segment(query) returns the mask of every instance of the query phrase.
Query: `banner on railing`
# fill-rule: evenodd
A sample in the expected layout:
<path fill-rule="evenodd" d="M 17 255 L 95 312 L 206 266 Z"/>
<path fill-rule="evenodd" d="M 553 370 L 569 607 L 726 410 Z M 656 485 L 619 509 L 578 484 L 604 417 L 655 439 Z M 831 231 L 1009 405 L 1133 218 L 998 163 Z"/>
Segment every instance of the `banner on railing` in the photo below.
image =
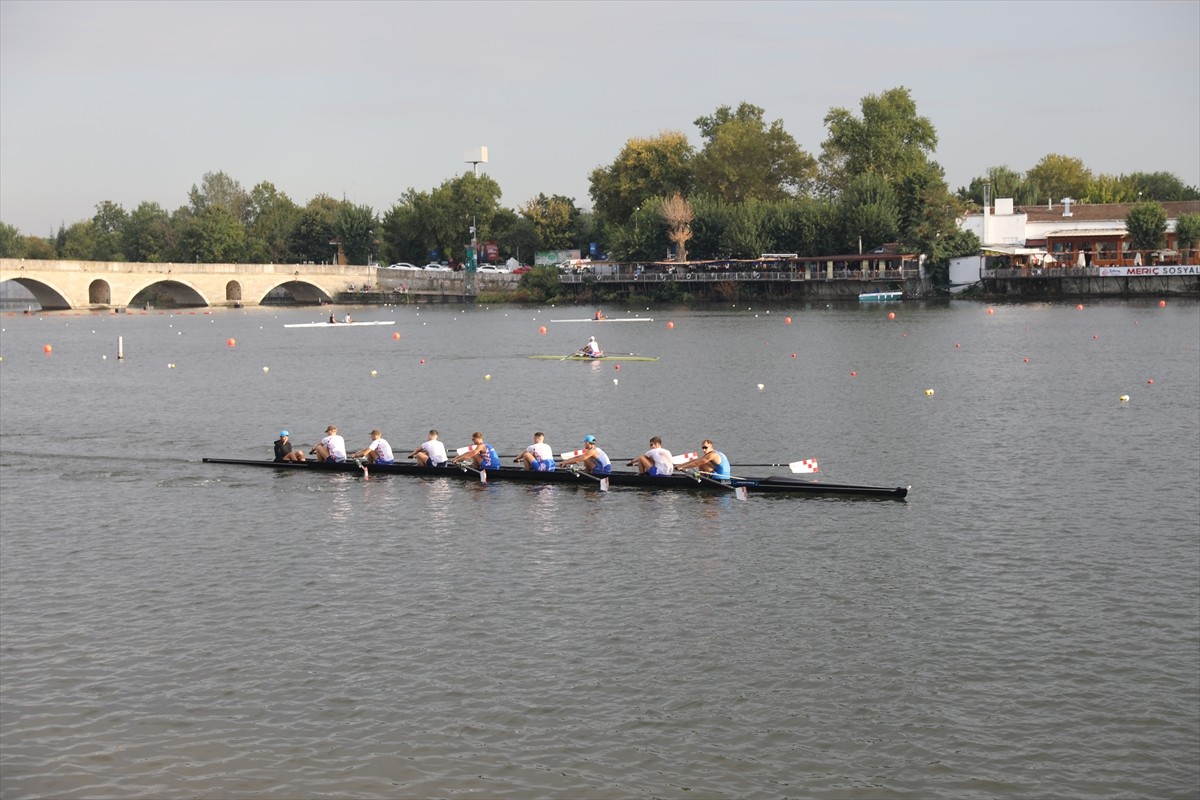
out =
<path fill-rule="evenodd" d="M 1124 277 L 1200 275 L 1200 265 L 1159 265 L 1155 266 L 1123 266 L 1103 267 L 1099 268 L 1099 277 Z"/>

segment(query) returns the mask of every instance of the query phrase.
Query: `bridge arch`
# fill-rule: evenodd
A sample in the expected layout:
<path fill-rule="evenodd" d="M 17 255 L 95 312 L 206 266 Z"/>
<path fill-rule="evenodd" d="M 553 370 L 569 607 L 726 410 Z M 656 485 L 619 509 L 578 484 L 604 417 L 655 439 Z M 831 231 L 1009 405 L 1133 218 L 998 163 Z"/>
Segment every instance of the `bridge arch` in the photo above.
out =
<path fill-rule="evenodd" d="M 292 279 L 279 284 L 264 292 L 262 296 L 257 299 L 260 304 L 273 293 L 281 290 L 287 292 L 295 302 L 305 304 L 333 303 L 333 294 L 316 284 L 306 280 Z"/>
<path fill-rule="evenodd" d="M 88 291 L 88 300 L 89 304 L 96 305 L 98 304 L 107 305 L 111 303 L 111 287 L 107 281 L 100 279 L 96 279 L 89 284 Z"/>
<path fill-rule="evenodd" d="M 225 291 L 225 301 L 239 303 L 242 301 L 242 287 L 240 281 L 232 280 L 226 284 Z"/>
<path fill-rule="evenodd" d="M 23 287 L 32 294 L 43 310 L 66 310 L 71 308 L 71 304 L 67 298 L 66 293 L 60 288 L 39 280 L 28 278 L 11 278 L 13 282 Z"/>
<path fill-rule="evenodd" d="M 198 289 L 186 282 L 174 279 L 163 280 L 148 282 L 126 300 L 125 305 L 134 305 L 136 300 L 144 294 L 151 292 L 157 295 L 164 295 L 175 305 L 179 307 L 198 307 L 209 306 L 210 302 Z"/>

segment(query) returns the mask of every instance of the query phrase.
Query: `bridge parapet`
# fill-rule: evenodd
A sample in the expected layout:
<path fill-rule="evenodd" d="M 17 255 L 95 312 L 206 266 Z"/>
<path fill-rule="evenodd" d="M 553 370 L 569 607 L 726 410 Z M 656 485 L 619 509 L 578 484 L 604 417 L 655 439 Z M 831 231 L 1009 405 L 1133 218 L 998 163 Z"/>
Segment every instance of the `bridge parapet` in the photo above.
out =
<path fill-rule="evenodd" d="M 0 259 L 0 282 L 13 280 L 32 292 L 44 310 L 125 307 L 140 293 L 151 287 L 183 306 L 228 306 L 257 305 L 274 289 L 283 287 L 301 302 L 327 302 L 350 285 L 367 283 L 375 279 L 377 268 L 363 265 L 154 263 L 56 260 Z"/>

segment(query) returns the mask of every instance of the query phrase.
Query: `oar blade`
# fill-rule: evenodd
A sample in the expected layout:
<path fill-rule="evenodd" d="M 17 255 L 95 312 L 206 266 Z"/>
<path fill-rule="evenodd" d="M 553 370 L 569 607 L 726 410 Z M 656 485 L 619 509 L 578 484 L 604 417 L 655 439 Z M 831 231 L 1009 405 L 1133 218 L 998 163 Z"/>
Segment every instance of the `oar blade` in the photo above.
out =
<path fill-rule="evenodd" d="M 789 463 L 789 470 L 794 473 L 808 474 L 820 472 L 816 458 L 810 458 Z"/>
<path fill-rule="evenodd" d="M 739 500 L 746 501 L 748 498 L 747 488 L 744 486 L 735 487 L 735 497 Z"/>
<path fill-rule="evenodd" d="M 599 482 L 599 488 L 601 492 L 609 492 L 609 477 L 603 477 Z"/>

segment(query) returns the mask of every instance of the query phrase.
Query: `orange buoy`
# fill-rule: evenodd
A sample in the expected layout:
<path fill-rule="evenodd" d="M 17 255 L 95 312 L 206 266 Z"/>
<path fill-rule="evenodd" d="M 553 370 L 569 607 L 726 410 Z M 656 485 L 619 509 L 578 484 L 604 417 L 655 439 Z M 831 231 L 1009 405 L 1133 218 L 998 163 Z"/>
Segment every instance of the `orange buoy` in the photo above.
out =
<path fill-rule="evenodd" d="M 666 326 L 669 330 L 674 328 L 674 324 L 672 321 L 668 321 Z"/>
<path fill-rule="evenodd" d="M 791 358 L 795 359 L 797 356 L 797 354 L 796 353 L 792 353 L 791 356 Z"/>
<path fill-rule="evenodd" d="M 792 323 L 792 319 L 790 316 L 786 317 L 785 318 L 785 324 L 789 325 Z"/>
<path fill-rule="evenodd" d="M 1026 357 L 1025 359 L 1024 357 L 1024 363 L 1029 363 L 1030 361 L 1030 359 Z"/>
<path fill-rule="evenodd" d="M 615 364 L 613 369 L 618 371 L 620 370 L 620 366 L 619 364 Z"/>
<path fill-rule="evenodd" d="M 994 314 L 994 309 L 989 307 L 987 310 L 987 314 L 991 315 Z"/>
<path fill-rule="evenodd" d="M 1166 306 L 1166 301 L 1164 300 L 1160 300 L 1158 304 L 1160 308 L 1162 308 Z"/>
<path fill-rule="evenodd" d="M 542 325 L 539 329 L 539 333 L 543 335 L 547 334 L 547 327 Z"/>
<path fill-rule="evenodd" d="M 421 364 L 421 365 L 425 364 L 425 358 L 424 360 L 423 358 L 419 360 L 419 364 Z"/>
<path fill-rule="evenodd" d="M 1154 384 L 1154 380 L 1152 379 L 1148 379 L 1147 382 L 1148 385 L 1152 385 Z"/>
<path fill-rule="evenodd" d="M 50 344 L 46 344 L 43 348 L 43 352 L 46 354 L 50 354 L 54 351 L 53 350 L 52 346 Z"/>
<path fill-rule="evenodd" d="M 231 337 L 231 338 L 227 339 L 227 346 L 233 348 L 231 347 L 235 347 L 236 343 L 235 339 Z"/>
<path fill-rule="evenodd" d="M 857 376 L 857 372 L 855 371 L 851 371 L 850 374 L 851 377 L 855 377 Z"/>
<path fill-rule="evenodd" d="M 896 317 L 895 312 L 889 312 L 888 315 L 888 319 L 893 321 Z"/>
<path fill-rule="evenodd" d="M 392 336 L 393 340 L 398 340 L 401 338 L 399 332 L 394 332 Z"/>
<path fill-rule="evenodd" d="M 958 343 L 956 343 L 955 346 L 955 348 L 959 348 L 962 346 Z"/>
<path fill-rule="evenodd" d="M 1084 308 L 1085 307 L 1081 304 L 1078 304 L 1076 308 L 1078 309 L 1076 310 L 1083 310 Z"/>

